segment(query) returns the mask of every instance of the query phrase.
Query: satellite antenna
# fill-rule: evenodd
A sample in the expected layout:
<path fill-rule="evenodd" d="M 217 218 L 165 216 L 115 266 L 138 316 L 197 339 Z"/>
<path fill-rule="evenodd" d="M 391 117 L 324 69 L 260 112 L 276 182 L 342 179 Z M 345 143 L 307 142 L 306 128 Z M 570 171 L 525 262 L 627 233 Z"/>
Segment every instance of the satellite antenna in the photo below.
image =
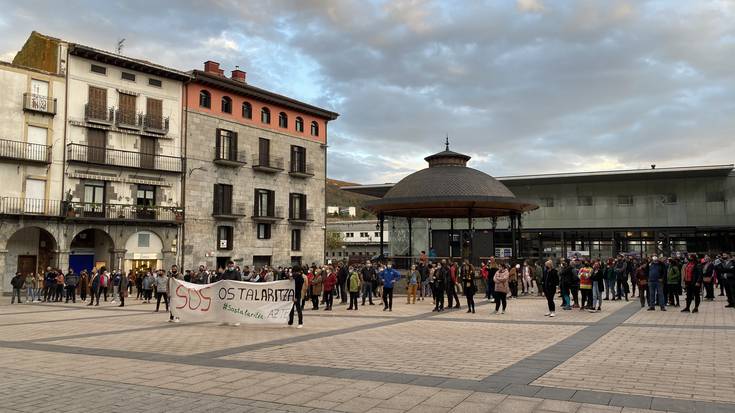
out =
<path fill-rule="evenodd" d="M 121 54 L 124 47 L 125 38 L 121 38 L 117 43 L 117 47 L 116 48 L 117 54 Z"/>

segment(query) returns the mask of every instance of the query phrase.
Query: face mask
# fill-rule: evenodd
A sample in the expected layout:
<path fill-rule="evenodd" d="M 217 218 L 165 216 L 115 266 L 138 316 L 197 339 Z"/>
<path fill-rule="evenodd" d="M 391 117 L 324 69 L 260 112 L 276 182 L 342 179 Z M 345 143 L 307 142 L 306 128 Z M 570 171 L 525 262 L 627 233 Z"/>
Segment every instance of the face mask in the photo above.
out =
<path fill-rule="evenodd" d="M 392 268 L 392 265 L 388 265 L 387 268 L 390 269 Z"/>

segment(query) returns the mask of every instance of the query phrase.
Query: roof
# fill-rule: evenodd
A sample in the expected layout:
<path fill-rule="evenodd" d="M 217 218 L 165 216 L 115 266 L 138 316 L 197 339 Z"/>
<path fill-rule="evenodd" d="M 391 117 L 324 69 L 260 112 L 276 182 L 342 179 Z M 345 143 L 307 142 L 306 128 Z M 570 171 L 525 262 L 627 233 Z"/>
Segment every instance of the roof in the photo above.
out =
<path fill-rule="evenodd" d="M 480 217 L 506 216 L 537 209 L 537 205 L 519 200 L 507 187 L 486 173 L 466 166 L 469 156 L 450 151 L 446 150 L 426 158 L 429 167 L 408 175 L 389 189 L 382 198 L 366 202 L 365 207 L 375 213 L 393 216 L 428 218 Z"/>
<path fill-rule="evenodd" d="M 495 178 L 506 186 L 556 184 L 569 183 L 602 182 L 633 180 L 672 179 L 706 177 L 726 177 L 732 174 L 735 165 L 731 164 L 719 165 L 663 168 L 583 172 L 530 175 L 508 176 Z M 361 194 L 382 198 L 395 184 L 390 183 L 340 187 L 340 189 Z"/>
<path fill-rule="evenodd" d="M 147 61 L 109 52 L 83 45 L 74 43 L 69 43 L 69 53 L 73 55 L 125 68 L 166 78 L 182 81 L 186 81 L 191 79 L 191 75 L 185 72 L 163 66 Z"/>
<path fill-rule="evenodd" d="M 315 106 L 278 94 L 238 81 L 234 80 L 218 75 L 200 70 L 194 70 L 190 72 L 194 81 L 242 95 L 258 99 L 267 102 L 293 109 L 309 114 L 331 120 L 335 120 L 340 114 Z"/>

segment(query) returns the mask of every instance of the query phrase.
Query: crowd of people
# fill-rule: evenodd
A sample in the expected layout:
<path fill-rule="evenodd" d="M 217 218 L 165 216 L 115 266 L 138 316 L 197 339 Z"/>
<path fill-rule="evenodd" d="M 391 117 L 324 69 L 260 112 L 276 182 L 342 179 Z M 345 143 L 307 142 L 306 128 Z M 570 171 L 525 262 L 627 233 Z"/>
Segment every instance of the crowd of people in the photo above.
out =
<path fill-rule="evenodd" d="M 294 316 L 298 315 L 298 327 L 303 326 L 303 311 L 309 302 L 312 310 L 332 311 L 335 297 L 351 311 L 357 311 L 360 305 L 375 305 L 374 300 L 382 299 L 383 311 L 392 311 L 396 285 L 405 278 L 406 303 L 410 305 L 426 299 L 433 299 L 433 312 L 461 308 L 459 294 L 464 295 L 468 313 L 476 313 L 475 298 L 479 285 L 484 291 L 485 298 L 496 305 L 492 314 L 504 314 L 508 308 L 508 301 L 526 295 L 546 296 L 548 307 L 547 317 L 555 317 L 557 294 L 563 310 L 602 311 L 602 301 L 628 300 L 638 295 L 641 307 L 666 311 L 667 306 L 680 307 L 680 295 L 685 295 L 685 312 L 697 313 L 703 295 L 705 300 L 714 301 L 716 288 L 722 296 L 727 296 L 727 308 L 735 308 L 735 258 L 725 253 L 715 256 L 690 254 L 679 257 L 660 258 L 656 256 L 641 259 L 623 255 L 605 260 L 576 257 L 569 259 L 513 262 L 491 258 L 477 268 L 466 260 L 459 262 L 443 259 L 433 262 L 423 251 L 417 261 L 403 275 L 388 262 L 349 265 L 343 262 L 307 266 L 242 268 L 229 261 L 225 267 L 211 270 L 202 265 L 196 270 L 185 270 L 182 274 L 174 264 L 169 271 L 145 269 L 124 273 L 102 267 L 76 273 L 70 268 L 67 273 L 48 267 L 45 273 L 23 275 L 19 272 L 12 278 L 13 296 L 10 303 L 20 302 L 23 291 L 27 302 L 76 302 L 77 294 L 82 302 L 90 306 L 99 306 L 100 299 L 124 306 L 126 298 L 136 292 L 136 299 L 149 304 L 155 295 L 157 312 L 163 299 L 167 312 L 169 308 L 168 279 L 173 278 L 197 284 L 208 284 L 223 280 L 262 282 L 291 279 L 295 281 L 295 298 L 288 325 L 294 324 Z M 178 322 L 171 314 L 169 321 Z"/>

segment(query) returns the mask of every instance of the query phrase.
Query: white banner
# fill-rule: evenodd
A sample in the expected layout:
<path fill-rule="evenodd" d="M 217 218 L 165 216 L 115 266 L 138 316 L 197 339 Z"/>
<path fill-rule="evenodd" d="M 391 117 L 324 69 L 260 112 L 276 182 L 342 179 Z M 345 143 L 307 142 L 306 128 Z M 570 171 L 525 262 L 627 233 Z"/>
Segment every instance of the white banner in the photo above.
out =
<path fill-rule="evenodd" d="M 170 307 L 174 316 L 179 318 L 183 321 L 204 321 L 253 324 L 287 324 L 289 314 L 293 305 L 294 293 L 294 281 L 289 280 L 259 283 L 244 282 L 225 280 L 210 284 L 194 284 L 179 280 L 171 279 L 171 300 Z"/>

